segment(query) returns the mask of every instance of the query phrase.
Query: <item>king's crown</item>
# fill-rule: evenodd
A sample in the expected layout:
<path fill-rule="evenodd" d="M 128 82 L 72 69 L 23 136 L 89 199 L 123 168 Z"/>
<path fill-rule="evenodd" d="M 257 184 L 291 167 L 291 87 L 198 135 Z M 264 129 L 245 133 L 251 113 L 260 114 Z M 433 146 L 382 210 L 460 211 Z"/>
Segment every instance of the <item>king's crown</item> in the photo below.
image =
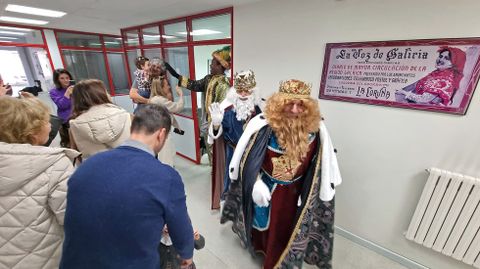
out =
<path fill-rule="evenodd" d="M 292 97 L 309 97 L 311 92 L 311 84 L 308 84 L 302 81 L 294 79 L 290 79 L 292 80 L 282 81 L 280 82 L 280 86 L 279 91 L 280 93 L 288 95 Z"/>

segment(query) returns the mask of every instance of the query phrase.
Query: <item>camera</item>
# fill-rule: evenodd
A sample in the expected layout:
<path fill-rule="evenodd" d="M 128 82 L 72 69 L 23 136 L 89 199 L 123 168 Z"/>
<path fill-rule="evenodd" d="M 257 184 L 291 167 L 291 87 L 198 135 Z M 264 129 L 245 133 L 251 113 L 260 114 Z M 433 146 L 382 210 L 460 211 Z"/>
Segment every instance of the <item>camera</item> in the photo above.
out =
<path fill-rule="evenodd" d="M 69 82 L 69 86 L 74 86 L 76 82 L 74 81 L 76 80 L 70 80 Z"/>
<path fill-rule="evenodd" d="M 176 133 L 180 135 L 184 135 L 184 131 L 180 129 L 176 128 L 175 129 L 174 127 L 173 132 Z"/>

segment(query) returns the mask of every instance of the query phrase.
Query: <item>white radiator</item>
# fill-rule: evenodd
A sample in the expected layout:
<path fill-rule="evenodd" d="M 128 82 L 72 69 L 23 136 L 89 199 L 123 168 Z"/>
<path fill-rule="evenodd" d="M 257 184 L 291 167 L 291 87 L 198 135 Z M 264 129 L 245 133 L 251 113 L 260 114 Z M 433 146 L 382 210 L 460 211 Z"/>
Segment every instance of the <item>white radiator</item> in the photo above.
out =
<path fill-rule="evenodd" d="M 431 167 L 429 176 L 406 234 L 406 238 L 461 261 L 480 269 L 480 234 L 479 230 L 480 226 L 480 179 L 451 172 Z"/>

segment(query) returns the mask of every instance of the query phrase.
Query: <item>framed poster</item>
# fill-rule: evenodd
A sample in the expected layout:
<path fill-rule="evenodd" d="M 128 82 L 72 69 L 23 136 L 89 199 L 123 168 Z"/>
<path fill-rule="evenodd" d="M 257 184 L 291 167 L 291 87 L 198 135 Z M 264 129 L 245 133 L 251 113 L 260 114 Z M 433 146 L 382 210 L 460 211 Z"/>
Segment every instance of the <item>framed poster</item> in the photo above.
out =
<path fill-rule="evenodd" d="M 334 43 L 327 43 L 320 87 L 319 98 L 324 99 L 424 110 L 457 114 L 465 114 L 478 81 L 480 72 L 480 38 L 467 38 L 463 39 L 444 39 L 366 42 Z"/>

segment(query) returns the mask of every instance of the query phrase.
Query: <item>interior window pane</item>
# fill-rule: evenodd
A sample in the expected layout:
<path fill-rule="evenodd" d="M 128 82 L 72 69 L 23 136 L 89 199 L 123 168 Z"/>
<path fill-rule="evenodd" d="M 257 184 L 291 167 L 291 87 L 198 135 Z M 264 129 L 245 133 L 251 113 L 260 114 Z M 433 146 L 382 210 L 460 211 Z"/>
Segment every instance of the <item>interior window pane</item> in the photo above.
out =
<path fill-rule="evenodd" d="M 144 52 L 143 55 L 147 58 L 151 60 L 151 59 L 156 58 L 163 58 L 161 54 L 161 49 L 159 48 L 155 48 L 153 49 L 144 49 L 143 52 Z"/>
<path fill-rule="evenodd" d="M 143 43 L 144 45 L 155 44 L 160 44 L 160 34 L 158 25 L 153 27 L 145 28 L 142 31 L 143 39 Z"/>
<path fill-rule="evenodd" d="M 11 43 L 20 43 L 39 44 L 43 44 L 43 38 L 40 30 L 36 30 L 27 28 L 16 27 L 6 26 L 0 26 L 0 42 Z"/>
<path fill-rule="evenodd" d="M 66 66 L 65 68 L 70 72 L 76 81 L 84 79 L 98 79 L 103 81 L 108 90 L 109 88 L 109 83 L 103 54 L 102 52 L 86 51 L 76 51 L 62 50 L 64 57 Z"/>
<path fill-rule="evenodd" d="M 91 35 L 74 33 L 62 32 L 57 32 L 57 38 L 60 46 L 68 46 L 81 47 L 100 48 L 102 47 L 99 36 L 97 35 Z"/>
<path fill-rule="evenodd" d="M 131 31 L 125 32 L 126 44 L 126 46 L 138 46 L 139 44 L 138 30 L 133 30 Z"/>
<path fill-rule="evenodd" d="M 118 37 L 104 36 L 104 43 L 106 48 L 122 48 L 122 41 L 121 37 Z"/>
<path fill-rule="evenodd" d="M 180 22 L 169 24 L 164 25 L 164 35 L 162 36 L 163 40 L 163 42 L 168 43 L 186 42 L 187 40 L 186 21 L 181 21 L 183 22 Z"/>
<path fill-rule="evenodd" d="M 190 34 L 192 35 L 194 41 L 231 38 L 231 16 L 232 15 L 228 14 L 221 15 L 192 20 L 192 26 L 193 30 Z"/>
<path fill-rule="evenodd" d="M 124 94 L 129 94 L 129 86 L 127 78 L 127 73 L 125 67 L 125 59 L 123 53 L 115 53 L 109 52 L 107 54 L 108 62 L 114 86 L 115 95 Z"/>
<path fill-rule="evenodd" d="M 173 48 L 165 48 L 165 60 L 180 74 L 187 76 L 189 76 L 189 72 L 188 47 L 175 47 Z M 180 114 L 192 117 L 192 112 L 191 91 L 183 89 L 184 99 L 184 110 Z M 169 75 L 168 77 L 170 85 L 172 89 L 174 100 L 177 101 L 178 97 L 175 90 L 176 85 L 178 85 L 178 81 L 174 76 Z"/>

